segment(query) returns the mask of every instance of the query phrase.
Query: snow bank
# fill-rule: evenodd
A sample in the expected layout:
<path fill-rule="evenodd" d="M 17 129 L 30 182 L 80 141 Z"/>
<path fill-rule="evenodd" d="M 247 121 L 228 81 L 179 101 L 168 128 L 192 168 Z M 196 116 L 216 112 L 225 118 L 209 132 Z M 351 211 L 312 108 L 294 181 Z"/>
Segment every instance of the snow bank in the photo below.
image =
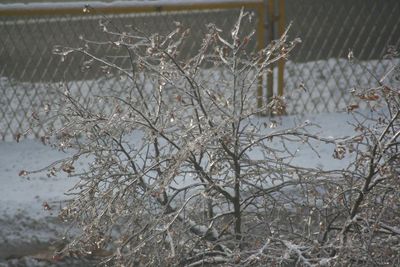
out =
<path fill-rule="evenodd" d="M 136 9 L 140 11 L 140 8 L 144 8 L 157 7 L 160 12 L 162 7 L 166 7 L 179 6 L 180 8 L 184 5 L 187 6 L 200 4 L 205 5 L 224 3 L 237 4 L 243 4 L 243 0 L 157 0 L 155 1 L 115 1 L 109 2 L 91 1 L 55 2 L 42 2 L 20 3 L 14 3 L 0 4 L 0 12 L 5 13 L 9 12 L 18 13 L 43 11 L 52 12 L 56 12 L 60 10 L 64 10 L 64 12 L 77 11 L 83 11 L 85 7 L 89 4 L 90 6 L 98 11 L 114 8 L 123 9 Z M 247 3 L 263 3 L 259 0 L 247 0 Z"/>

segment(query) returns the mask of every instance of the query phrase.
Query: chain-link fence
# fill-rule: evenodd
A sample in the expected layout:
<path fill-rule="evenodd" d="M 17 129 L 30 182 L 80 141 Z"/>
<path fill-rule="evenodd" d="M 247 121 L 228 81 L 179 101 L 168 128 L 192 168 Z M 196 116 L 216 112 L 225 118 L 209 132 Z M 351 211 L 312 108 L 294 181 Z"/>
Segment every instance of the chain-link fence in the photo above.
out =
<path fill-rule="evenodd" d="M 364 88 L 378 86 L 377 79 L 381 79 L 385 73 L 390 72 L 385 81 L 387 83 L 397 83 L 400 65 L 399 55 L 393 51 L 400 49 L 400 1 L 396 0 L 377 1 L 373 0 L 331 0 L 327 1 L 309 0 L 285 0 L 287 25 L 291 22 L 290 37 L 300 37 L 302 42 L 293 52 L 285 66 L 284 79 L 284 90 L 289 102 L 288 113 L 327 112 L 346 110 L 346 106 L 355 101 L 350 91 L 355 88 Z M 349 61 L 347 57 L 353 54 L 355 59 Z"/>
<path fill-rule="evenodd" d="M 110 68 L 90 61 L 90 58 L 78 53 L 73 53 L 65 57 L 53 54 L 55 47 L 61 51 L 67 47 L 75 48 L 84 47 L 94 55 L 100 57 L 106 57 L 108 61 L 123 67 L 129 65 L 129 59 L 125 50 L 113 45 L 119 38 L 106 32 L 129 32 L 134 28 L 148 34 L 158 33 L 163 36 L 175 30 L 178 22 L 182 27 L 191 29 L 190 40 L 182 48 L 182 56 L 190 55 L 192 51 L 198 51 L 207 29 L 206 25 L 212 23 L 225 30 L 232 28 L 238 17 L 241 5 L 232 6 L 224 4 L 225 8 L 218 6 L 203 10 L 162 11 L 160 6 L 156 12 L 139 12 L 120 14 L 105 14 L 93 8 L 87 9 L 90 13 L 77 15 L 65 14 L 59 15 L 13 16 L 0 16 L 0 127 L 0 138 L 9 140 L 29 128 L 29 124 L 37 111 L 51 106 L 62 94 L 66 85 L 71 93 L 81 97 L 83 102 L 91 101 L 91 96 L 102 94 L 122 94 L 130 85 L 130 81 L 121 77 L 117 77 Z M 254 18 L 245 31 L 250 32 L 257 27 L 257 5 L 248 5 L 246 9 L 254 14 Z M 256 50 L 256 40 L 247 46 L 252 50 Z M 96 103 L 100 109 L 104 108 L 105 103 Z M 42 133 L 48 129 L 40 129 L 36 134 Z M 253 1 L 253 3 L 263 4 L 262 2 Z"/>
<path fill-rule="evenodd" d="M 103 31 L 103 27 L 115 27 L 122 31 L 134 27 L 149 33 L 157 32 L 164 34 L 173 30 L 176 26 L 175 22 L 180 22 L 184 27 L 192 29 L 191 36 L 192 40 L 184 49 L 184 54 L 189 55 L 191 51 L 196 51 L 206 30 L 206 24 L 214 23 L 224 30 L 231 28 L 238 16 L 240 5 L 233 8 L 222 7 L 199 10 L 162 11 L 161 6 L 157 12 L 150 12 L 111 14 L 104 16 L 96 12 L 67 15 L 58 10 L 56 16 L 48 13 L 33 16 L 29 15 L 19 16 L 0 16 L 0 138 L 9 139 L 28 128 L 30 120 L 37 110 L 45 108 L 55 100 L 67 81 L 69 89 L 89 102 L 91 95 L 106 92 L 122 93 L 129 85 L 129 80 L 114 77 L 108 68 L 91 64 L 90 69 L 87 63 L 89 58 L 79 54 L 63 57 L 52 53 L 54 46 L 71 47 L 77 48 L 89 44 L 91 52 L 96 55 L 105 56 L 121 65 L 129 64 L 127 57 L 112 45 L 103 45 L 111 42 L 110 36 Z M 349 91 L 355 87 L 376 86 L 376 79 L 368 71 L 378 77 L 399 65 L 399 54 L 393 54 L 395 58 L 385 57 L 390 49 L 395 50 L 400 46 L 400 1 L 396 0 L 377 1 L 373 0 L 332 0 L 328 1 L 312 0 L 265 0 L 270 10 L 263 10 L 270 20 L 274 20 L 271 10 L 271 3 L 275 3 L 276 17 L 286 16 L 286 25 L 293 22 L 289 33 L 291 38 L 300 37 L 302 42 L 291 55 L 284 68 L 284 92 L 288 102 L 287 111 L 290 115 L 294 113 L 325 112 L 343 110 L 354 101 Z M 247 7 L 255 13 L 254 25 L 248 27 L 258 28 L 257 22 L 260 12 L 257 6 Z M 396 75 L 388 75 L 388 82 L 396 82 Z M 347 58 L 351 50 L 356 58 L 350 62 Z M 265 23 L 265 30 L 270 33 L 270 23 Z M 248 5 L 251 1 L 243 1 L 241 5 Z M 250 48 L 257 49 L 255 42 Z M 108 20 L 112 21 L 112 25 L 107 24 Z M 285 9 L 279 8 L 284 3 Z M 277 24 L 275 33 L 279 32 Z"/>

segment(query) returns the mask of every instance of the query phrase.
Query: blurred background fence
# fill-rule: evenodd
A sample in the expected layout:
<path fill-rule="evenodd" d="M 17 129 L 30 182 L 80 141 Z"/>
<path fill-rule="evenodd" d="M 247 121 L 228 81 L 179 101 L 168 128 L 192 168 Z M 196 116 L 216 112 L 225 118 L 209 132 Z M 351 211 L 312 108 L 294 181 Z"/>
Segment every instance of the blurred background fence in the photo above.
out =
<path fill-rule="evenodd" d="M 242 7 L 253 14 L 252 22 L 243 29 L 249 33 L 258 27 L 262 32 L 258 31 L 257 38 L 263 35 L 264 15 L 262 0 L 240 1 L 208 1 L 200 1 L 196 4 L 179 4 L 167 1 L 151 2 L 135 2 L 131 1 L 112 3 L 89 2 L 89 7 L 85 8 L 84 2 L 76 3 L 39 3 L 26 5 L 16 4 L 0 5 L 0 135 L 2 139 L 9 139 L 24 132 L 37 111 L 49 106 L 61 97 L 65 86 L 69 87 L 70 91 L 84 102 L 89 102 L 93 95 L 106 94 L 120 94 L 130 89 L 130 80 L 115 76 L 111 69 L 95 62 L 89 64 L 90 58 L 79 53 L 72 53 L 65 57 L 53 53 L 55 47 L 61 51 L 66 47 L 76 48 L 85 47 L 96 57 L 106 57 L 108 61 L 123 66 L 129 67 L 129 58 L 124 50 L 111 43 L 118 41 L 119 37 L 113 36 L 104 30 L 111 31 L 130 32 L 135 28 L 149 35 L 156 33 L 167 35 L 176 29 L 179 22 L 185 30 L 189 27 L 191 40 L 182 47 L 182 56 L 190 56 L 192 51 L 198 50 L 207 30 L 207 24 L 212 23 L 223 29 L 228 30 L 225 35 L 229 35 Z M 257 41 L 252 41 L 248 46 L 250 50 L 256 51 Z M 41 134 L 48 129 L 38 129 L 35 135 Z M 106 103 L 96 103 L 101 110 Z M 262 36 L 260 46 L 264 46 Z"/>
<path fill-rule="evenodd" d="M 29 127 L 29 121 L 38 109 L 44 108 L 56 99 L 66 82 L 84 99 L 89 99 L 94 91 L 116 91 L 121 92 L 129 86 L 128 80 L 114 78 L 109 69 L 99 66 L 88 69 L 86 63 L 90 59 L 78 54 L 64 58 L 52 53 L 55 46 L 72 47 L 81 47 L 89 43 L 94 54 L 111 58 L 120 64 L 129 64 L 113 45 L 101 45 L 110 41 L 110 37 L 102 29 L 109 19 L 115 27 L 125 28 L 130 25 L 150 33 L 158 32 L 164 34 L 174 30 L 178 21 L 186 28 L 192 28 L 191 37 L 193 41 L 184 48 L 186 55 L 197 49 L 206 30 L 206 24 L 213 23 L 223 30 L 229 30 L 235 21 L 242 5 L 254 13 L 254 24 L 247 27 L 258 29 L 258 45 L 277 37 L 291 21 L 290 38 L 300 37 L 303 41 L 295 50 L 280 71 L 276 68 L 275 75 L 269 76 L 269 84 L 274 87 L 275 95 L 283 92 L 288 103 L 287 110 L 289 114 L 301 114 L 313 112 L 330 112 L 343 111 L 353 100 L 349 91 L 355 87 L 376 86 L 376 81 L 372 75 L 366 75 L 367 69 L 378 77 L 392 69 L 399 69 L 399 54 L 393 53 L 390 57 L 388 52 L 398 50 L 400 43 L 400 1 L 396 0 L 377 1 L 373 0 L 331 0 L 327 1 L 311 0 L 197 1 L 210 3 L 209 8 L 188 8 L 187 1 L 181 0 L 181 4 L 169 9 L 156 1 L 137 3 L 131 9 L 109 8 L 113 4 L 106 4 L 107 8 L 85 14 L 82 7 L 71 9 L 71 3 L 59 4 L 57 9 L 50 5 L 36 5 L 0 4 L 0 138 L 4 140 L 11 138 Z M 393 71 L 386 82 L 395 83 L 399 80 Z M 350 50 L 356 58 L 351 62 L 347 60 Z M 264 25 L 264 33 L 260 33 L 259 25 Z M 257 50 L 257 44 L 253 43 L 250 47 Z M 106 20 L 102 14 L 106 14 Z"/>
<path fill-rule="evenodd" d="M 372 74 L 379 79 L 388 71 L 393 70 L 384 82 L 398 85 L 400 68 L 399 53 L 393 52 L 400 49 L 400 0 L 386 0 L 382 1 L 370 0 L 331 0 L 327 1 L 313 0 L 284 0 L 285 8 L 286 24 L 292 22 L 290 33 L 291 37 L 300 37 L 302 42 L 292 53 L 289 60 L 285 65 L 284 78 L 284 90 L 289 101 L 288 109 L 289 113 L 332 112 L 345 110 L 347 105 L 355 101 L 349 91 L 355 88 L 363 88 L 379 85 Z M 355 60 L 349 61 L 348 56 L 351 51 Z"/>

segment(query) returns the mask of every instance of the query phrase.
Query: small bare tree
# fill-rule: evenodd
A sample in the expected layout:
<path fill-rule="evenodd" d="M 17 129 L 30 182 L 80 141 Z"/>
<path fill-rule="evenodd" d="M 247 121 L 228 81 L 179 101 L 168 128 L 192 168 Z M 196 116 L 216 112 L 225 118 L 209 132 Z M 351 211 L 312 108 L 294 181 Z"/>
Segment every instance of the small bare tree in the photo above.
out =
<path fill-rule="evenodd" d="M 286 34 L 260 51 L 252 53 L 245 48 L 253 39 L 253 33 L 242 33 L 241 26 L 249 16 L 242 11 L 229 39 L 224 37 L 215 25 L 208 25 L 208 31 L 198 52 L 188 60 L 181 60 L 180 49 L 190 34 L 179 25 L 176 30 L 165 36 L 157 34 L 149 36 L 138 31 L 129 33 L 109 32 L 117 41 L 112 43 L 127 52 L 131 65 L 128 69 L 103 59 L 82 48 L 67 48 L 61 51 L 63 56 L 71 52 L 81 53 L 129 78 L 131 82 L 130 91 L 123 95 L 101 95 L 94 99 L 108 103 L 107 109 L 100 110 L 83 103 L 67 89 L 59 114 L 65 123 L 41 138 L 61 149 L 70 149 L 75 154 L 46 168 L 53 174 L 59 171 L 72 173 L 78 160 L 88 155 L 92 160 L 85 173 L 79 173 L 80 181 L 72 191 L 73 201 L 63 209 L 61 216 L 78 224 L 83 231 L 67 248 L 89 254 L 103 247 L 113 252 L 106 262 L 131 266 L 142 265 L 165 266 L 201 266 L 211 264 L 251 266 L 260 265 L 314 266 L 358 263 L 372 264 L 398 261 L 398 246 L 399 160 L 398 147 L 399 125 L 399 90 L 390 88 L 382 83 L 380 87 L 362 94 L 369 101 L 378 95 L 384 98 L 387 104 L 380 117 L 356 118 L 358 134 L 350 138 L 333 139 L 320 137 L 308 130 L 314 126 L 306 122 L 291 128 L 276 128 L 257 116 L 263 113 L 281 114 L 284 109 L 283 99 L 276 97 L 266 107 L 258 108 L 255 94 L 258 82 L 274 62 L 286 57 L 297 41 L 288 42 Z M 334 158 L 341 159 L 350 151 L 356 156 L 346 170 L 329 170 L 297 166 L 291 162 L 296 156 L 294 146 L 305 143 L 314 148 L 316 142 L 335 144 Z"/>

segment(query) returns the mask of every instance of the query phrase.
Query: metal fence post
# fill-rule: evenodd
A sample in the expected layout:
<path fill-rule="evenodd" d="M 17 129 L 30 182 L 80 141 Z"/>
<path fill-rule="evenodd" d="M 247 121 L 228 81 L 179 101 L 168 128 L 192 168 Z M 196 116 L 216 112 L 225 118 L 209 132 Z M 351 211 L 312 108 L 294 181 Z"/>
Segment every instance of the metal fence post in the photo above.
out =
<path fill-rule="evenodd" d="M 284 73 L 285 63 L 285 59 L 281 59 L 278 63 L 278 95 L 281 96 L 284 94 Z M 279 28 L 279 35 L 282 36 L 285 30 L 285 23 L 286 25 L 285 16 L 285 0 L 279 0 L 279 14 L 278 18 Z"/>
<path fill-rule="evenodd" d="M 268 42 L 272 41 L 275 37 L 275 28 L 274 30 L 275 22 L 275 0 L 269 0 L 268 3 Z M 274 88 L 274 70 L 273 72 L 274 66 L 272 65 L 268 68 L 267 77 L 267 96 L 266 94 L 267 99 L 267 103 L 268 103 L 272 100 Z"/>
<path fill-rule="evenodd" d="M 266 12 L 265 5 L 263 2 L 258 10 L 258 14 L 257 35 L 257 47 L 258 51 L 260 51 L 265 48 L 265 18 Z M 263 77 L 262 75 L 258 77 L 257 98 L 257 106 L 258 108 L 262 108 L 264 103 L 263 98 Z"/>

